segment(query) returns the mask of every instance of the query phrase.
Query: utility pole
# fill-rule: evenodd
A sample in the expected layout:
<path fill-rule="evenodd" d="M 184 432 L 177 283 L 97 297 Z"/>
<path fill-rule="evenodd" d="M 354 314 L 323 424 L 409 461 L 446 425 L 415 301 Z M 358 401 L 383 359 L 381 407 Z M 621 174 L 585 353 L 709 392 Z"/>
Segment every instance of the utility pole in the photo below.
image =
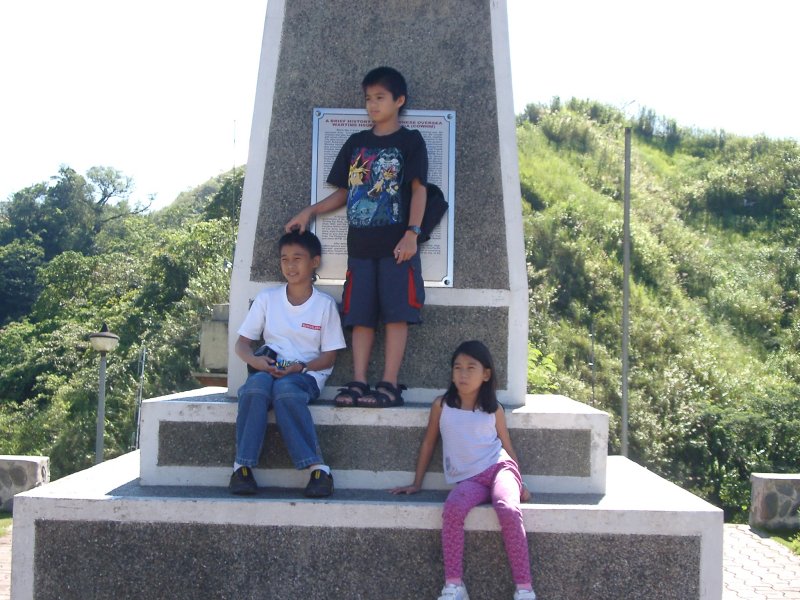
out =
<path fill-rule="evenodd" d="M 622 369 L 621 452 L 624 457 L 628 457 L 628 373 L 629 351 L 629 301 L 630 291 L 629 287 L 630 269 L 630 167 L 631 145 L 631 127 L 625 127 L 625 136 L 624 179 L 624 211 L 623 234 L 623 300 L 622 333 Z"/>

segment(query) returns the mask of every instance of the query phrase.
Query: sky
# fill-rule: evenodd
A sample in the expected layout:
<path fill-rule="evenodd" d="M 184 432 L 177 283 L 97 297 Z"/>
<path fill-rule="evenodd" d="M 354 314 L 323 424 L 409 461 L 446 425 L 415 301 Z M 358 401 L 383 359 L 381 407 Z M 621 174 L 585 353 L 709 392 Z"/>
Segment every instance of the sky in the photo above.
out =
<path fill-rule="evenodd" d="M 83 174 L 94 165 L 112 166 L 135 180 L 133 201 L 155 196 L 154 209 L 168 205 L 179 193 L 246 161 L 267 0 L 33 0 L 0 4 L 0 202 L 21 189 L 56 175 L 62 164 Z M 800 2 L 793 0 L 605 0 L 508 0 L 510 47 L 515 111 L 520 113 L 529 102 L 548 103 L 553 96 L 591 98 L 635 114 L 645 106 L 686 126 L 738 134 L 800 139 L 800 121 L 794 113 L 800 98 L 796 81 L 796 27 L 800 20 Z"/>

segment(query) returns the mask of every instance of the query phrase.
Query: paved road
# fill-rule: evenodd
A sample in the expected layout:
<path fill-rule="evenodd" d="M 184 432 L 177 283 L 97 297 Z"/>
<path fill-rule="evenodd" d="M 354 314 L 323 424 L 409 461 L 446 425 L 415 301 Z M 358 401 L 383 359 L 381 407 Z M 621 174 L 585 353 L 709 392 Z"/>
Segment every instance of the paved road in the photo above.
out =
<path fill-rule="evenodd" d="M 11 559 L 11 528 L 7 533 L 0 537 L 0 600 L 10 600 Z"/>
<path fill-rule="evenodd" d="M 757 600 L 790 599 L 800 600 L 800 558 L 778 543 L 761 537 L 755 533 L 746 525 L 725 525 L 724 531 L 723 582 L 723 600 Z M 10 600 L 11 550 L 11 530 L 0 538 L 0 600 Z"/>
<path fill-rule="evenodd" d="M 761 537 L 746 525 L 724 525 L 723 577 L 723 600 L 757 600 L 790 599 L 800 600 L 800 557 L 781 544 Z"/>

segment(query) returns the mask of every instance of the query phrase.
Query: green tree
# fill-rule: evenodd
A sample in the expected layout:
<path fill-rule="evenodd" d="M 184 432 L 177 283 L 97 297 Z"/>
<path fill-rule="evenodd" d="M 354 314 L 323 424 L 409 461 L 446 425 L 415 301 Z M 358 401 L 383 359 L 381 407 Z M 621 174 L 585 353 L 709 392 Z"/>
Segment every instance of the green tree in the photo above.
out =
<path fill-rule="evenodd" d="M 45 260 L 49 260 L 63 252 L 76 251 L 85 254 L 91 253 L 96 235 L 110 222 L 144 212 L 150 205 L 137 203 L 132 206 L 128 204 L 133 188 L 132 179 L 112 167 L 91 167 L 85 178 L 69 167 L 63 165 L 48 184 L 40 183 L 26 188 L 12 195 L 11 200 L 0 205 L 0 213 L 3 217 L 4 225 L 0 231 L 0 243 L 8 243 L 12 240 L 32 239 L 39 242 L 45 253 Z"/>
<path fill-rule="evenodd" d="M 40 289 L 36 281 L 36 271 L 44 263 L 44 251 L 39 244 L 30 239 L 14 240 L 4 246 L 0 246 L 0 325 L 23 316 L 28 312 L 37 296 Z"/>
<path fill-rule="evenodd" d="M 179 229 L 151 231 L 146 217 L 132 215 L 114 225 L 123 234 L 121 238 L 101 239 L 107 252 L 88 256 L 72 251 L 64 252 L 39 269 L 37 283 L 43 289 L 27 319 L 9 324 L 0 331 L 0 425 L 3 429 L 0 452 L 11 454 L 43 453 L 52 456 L 54 478 L 91 464 L 94 441 L 94 420 L 97 398 L 97 355 L 87 348 L 86 336 L 104 321 L 120 336 L 120 345 L 109 359 L 106 436 L 107 457 L 128 451 L 135 426 L 134 422 L 138 357 L 142 345 L 148 347 L 148 370 L 144 384 L 144 394 L 149 397 L 196 387 L 191 377 L 199 354 L 199 334 L 201 319 L 210 312 L 211 305 L 227 299 L 229 283 L 228 268 L 234 233 L 228 221 L 222 220 L 194 223 Z"/>
<path fill-rule="evenodd" d="M 133 179 L 115 168 L 108 166 L 93 166 L 87 172 L 86 177 L 91 183 L 91 205 L 95 213 L 94 230 L 96 235 L 110 221 L 127 217 L 132 214 L 141 214 L 148 210 L 152 202 L 152 196 L 145 202 L 138 202 L 132 206 L 128 203 L 134 188 Z"/>
<path fill-rule="evenodd" d="M 46 259 L 48 260 L 65 251 L 74 251 L 86 253 L 91 249 L 94 235 L 94 211 L 92 210 L 91 189 L 85 178 L 69 167 L 61 167 L 58 175 L 53 178 L 53 183 L 48 189 L 41 207 L 42 239 Z"/>
<path fill-rule="evenodd" d="M 223 179 L 220 189 L 214 193 L 205 208 L 204 212 L 206 220 L 227 218 L 235 227 L 238 223 L 241 205 L 244 181 L 244 168 L 237 168 L 228 173 Z"/>
<path fill-rule="evenodd" d="M 0 203 L 0 215 L 4 224 L 0 231 L 0 244 L 7 244 L 14 240 L 22 240 L 32 238 L 39 240 L 43 232 L 42 213 L 41 205 L 43 204 L 47 191 L 46 183 L 39 183 L 14 193 L 9 201 Z"/>

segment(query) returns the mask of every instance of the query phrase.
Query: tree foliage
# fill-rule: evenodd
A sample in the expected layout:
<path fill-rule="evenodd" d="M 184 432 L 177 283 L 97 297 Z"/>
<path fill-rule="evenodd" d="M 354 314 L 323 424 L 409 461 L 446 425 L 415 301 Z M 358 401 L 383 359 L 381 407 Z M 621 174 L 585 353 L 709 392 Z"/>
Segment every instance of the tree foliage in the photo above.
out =
<path fill-rule="evenodd" d="M 107 457 L 129 450 L 134 435 L 139 359 L 142 348 L 147 348 L 149 366 L 143 377 L 143 395 L 148 398 L 197 386 L 191 377 L 199 352 L 200 323 L 214 304 L 227 301 L 234 235 L 230 218 L 202 219 L 202 211 L 165 223 L 157 214 L 145 214 L 127 203 L 133 182 L 113 168 L 91 168 L 85 179 L 64 166 L 50 185 L 38 184 L 16 193 L 2 209 L 9 223 L 0 252 L 0 293 L 7 321 L 0 331 L 0 365 L 0 454 L 49 454 L 54 478 L 93 464 L 99 357 L 87 345 L 87 335 L 105 322 L 121 338 L 118 348 L 109 356 L 105 440 Z M 51 237 L 44 245 L 42 234 Z"/>
<path fill-rule="evenodd" d="M 223 178 L 219 190 L 213 194 L 210 200 L 204 210 L 204 215 L 206 219 L 213 219 L 228 218 L 233 224 L 238 224 L 241 205 L 244 180 L 244 168 L 237 168 Z"/>
<path fill-rule="evenodd" d="M 30 308 L 38 292 L 35 282 L 37 267 L 67 252 L 76 252 L 84 256 L 96 253 L 95 241 L 98 235 L 113 222 L 144 211 L 150 204 L 135 203 L 131 206 L 128 202 L 134 186 L 131 179 L 112 167 L 91 167 L 85 178 L 69 167 L 63 165 L 49 183 L 38 183 L 13 194 L 8 201 L 0 204 L 0 280 L 11 285 L 0 293 L 0 324 L 25 314 Z"/>
<path fill-rule="evenodd" d="M 44 249 L 34 241 L 13 239 L 10 243 L 0 246 L 0 306 L 2 310 L 0 314 L 0 323 L 21 317 L 26 313 L 38 295 L 39 287 L 36 278 L 37 269 L 44 263 Z"/>

